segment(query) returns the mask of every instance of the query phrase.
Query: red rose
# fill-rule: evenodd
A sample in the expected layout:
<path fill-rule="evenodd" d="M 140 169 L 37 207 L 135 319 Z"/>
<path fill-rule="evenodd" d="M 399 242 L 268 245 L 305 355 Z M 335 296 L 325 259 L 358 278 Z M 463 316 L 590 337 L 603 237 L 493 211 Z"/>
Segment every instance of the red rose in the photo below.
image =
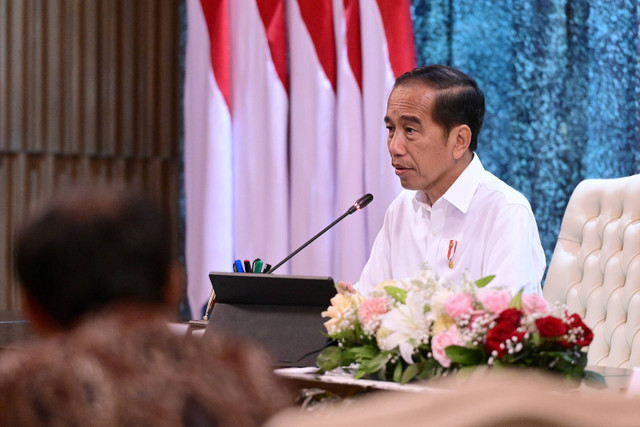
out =
<path fill-rule="evenodd" d="M 498 324 L 508 325 L 513 329 L 517 328 L 520 324 L 522 313 L 517 309 L 513 308 L 509 308 L 501 312 L 496 320 Z"/>
<path fill-rule="evenodd" d="M 504 341 L 510 340 L 515 336 L 517 342 L 523 341 L 524 333 L 516 331 L 515 327 L 513 327 L 506 320 L 501 323 L 498 323 L 495 327 L 489 330 L 486 337 L 485 346 L 486 351 L 491 354 L 493 351 L 497 351 L 497 358 L 501 358 L 509 351 Z"/>
<path fill-rule="evenodd" d="M 588 346 L 592 342 L 593 338 L 593 332 L 589 327 L 584 324 L 582 320 L 578 314 L 572 314 L 568 319 L 568 328 L 574 330 L 572 331 L 576 336 L 576 344 L 579 346 Z"/>
<path fill-rule="evenodd" d="M 535 323 L 541 337 L 556 337 L 561 336 L 567 333 L 567 325 L 560 319 L 551 315 L 546 317 L 537 319 Z"/>

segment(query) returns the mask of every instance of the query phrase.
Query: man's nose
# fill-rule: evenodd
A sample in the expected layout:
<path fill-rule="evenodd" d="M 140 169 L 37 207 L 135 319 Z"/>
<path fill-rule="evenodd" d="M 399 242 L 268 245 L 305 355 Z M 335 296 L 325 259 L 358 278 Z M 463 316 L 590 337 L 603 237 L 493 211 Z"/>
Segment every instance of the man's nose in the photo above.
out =
<path fill-rule="evenodd" d="M 395 132 L 388 140 L 388 148 L 389 152 L 392 157 L 397 156 L 402 156 L 406 152 L 405 148 L 404 139 L 399 132 Z"/>

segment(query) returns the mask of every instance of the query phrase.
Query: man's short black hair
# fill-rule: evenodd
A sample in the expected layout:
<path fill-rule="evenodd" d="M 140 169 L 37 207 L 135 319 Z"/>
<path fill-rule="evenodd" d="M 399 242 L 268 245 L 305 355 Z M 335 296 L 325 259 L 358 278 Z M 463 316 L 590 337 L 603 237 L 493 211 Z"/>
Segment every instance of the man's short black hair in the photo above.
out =
<path fill-rule="evenodd" d="M 15 263 L 18 277 L 25 291 L 60 327 L 72 327 L 85 313 L 98 310 L 112 303 L 131 301 L 162 305 L 166 297 L 165 291 L 173 257 L 170 222 L 153 202 L 140 194 L 110 190 L 78 191 L 55 200 L 25 225 L 16 236 Z"/>
<path fill-rule="evenodd" d="M 419 82 L 437 91 L 432 111 L 432 119 L 445 130 L 446 136 L 457 125 L 465 124 L 470 127 L 471 133 L 470 151 L 475 151 L 477 147 L 477 139 L 483 124 L 485 108 L 485 101 L 483 93 L 479 88 L 475 80 L 466 74 L 452 67 L 443 65 L 431 65 L 414 69 L 405 73 L 397 78 L 394 87 Z"/>

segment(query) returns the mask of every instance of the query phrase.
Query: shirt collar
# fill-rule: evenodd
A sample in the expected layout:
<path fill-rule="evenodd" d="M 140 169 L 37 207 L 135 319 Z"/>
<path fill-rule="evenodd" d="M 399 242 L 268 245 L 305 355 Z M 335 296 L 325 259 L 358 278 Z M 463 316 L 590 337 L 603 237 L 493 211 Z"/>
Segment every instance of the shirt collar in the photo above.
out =
<path fill-rule="evenodd" d="M 482 175 L 485 170 L 477 154 L 474 153 L 474 156 L 471 162 L 446 192 L 442 197 L 454 206 L 464 214 L 466 214 L 472 199 L 482 179 Z"/>
<path fill-rule="evenodd" d="M 430 212 L 431 211 L 431 207 L 427 202 L 426 197 L 424 193 L 424 191 L 415 191 L 414 194 L 412 201 L 413 207 L 416 210 L 420 209 L 421 207 L 425 209 Z"/>
<path fill-rule="evenodd" d="M 441 198 L 446 200 L 464 214 L 467 212 L 473 196 L 481 181 L 482 175 L 485 170 L 479 159 L 478 155 L 474 153 L 473 159 L 461 174 Z M 421 206 L 431 212 L 431 207 L 427 202 L 426 196 L 423 191 L 416 191 L 413 198 L 413 205 L 416 210 Z"/>

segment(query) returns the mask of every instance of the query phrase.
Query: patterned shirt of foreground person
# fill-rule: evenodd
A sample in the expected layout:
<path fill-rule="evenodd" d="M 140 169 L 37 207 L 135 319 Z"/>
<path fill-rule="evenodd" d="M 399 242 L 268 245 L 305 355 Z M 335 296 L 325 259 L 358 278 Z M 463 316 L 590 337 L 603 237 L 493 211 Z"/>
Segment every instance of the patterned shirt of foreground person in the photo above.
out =
<path fill-rule="evenodd" d="M 291 397 L 271 371 L 271 361 L 266 354 L 251 344 L 226 337 L 222 331 L 211 339 L 177 335 L 167 328 L 164 316 L 143 310 L 143 320 L 137 307 L 116 307 L 86 320 L 77 328 L 66 334 L 59 334 L 19 350 L 6 353 L 0 358 L 0 425 L 46 426 L 72 425 L 121 426 L 127 425 L 184 426 L 248 426 L 261 425 L 271 415 L 291 403 Z"/>

